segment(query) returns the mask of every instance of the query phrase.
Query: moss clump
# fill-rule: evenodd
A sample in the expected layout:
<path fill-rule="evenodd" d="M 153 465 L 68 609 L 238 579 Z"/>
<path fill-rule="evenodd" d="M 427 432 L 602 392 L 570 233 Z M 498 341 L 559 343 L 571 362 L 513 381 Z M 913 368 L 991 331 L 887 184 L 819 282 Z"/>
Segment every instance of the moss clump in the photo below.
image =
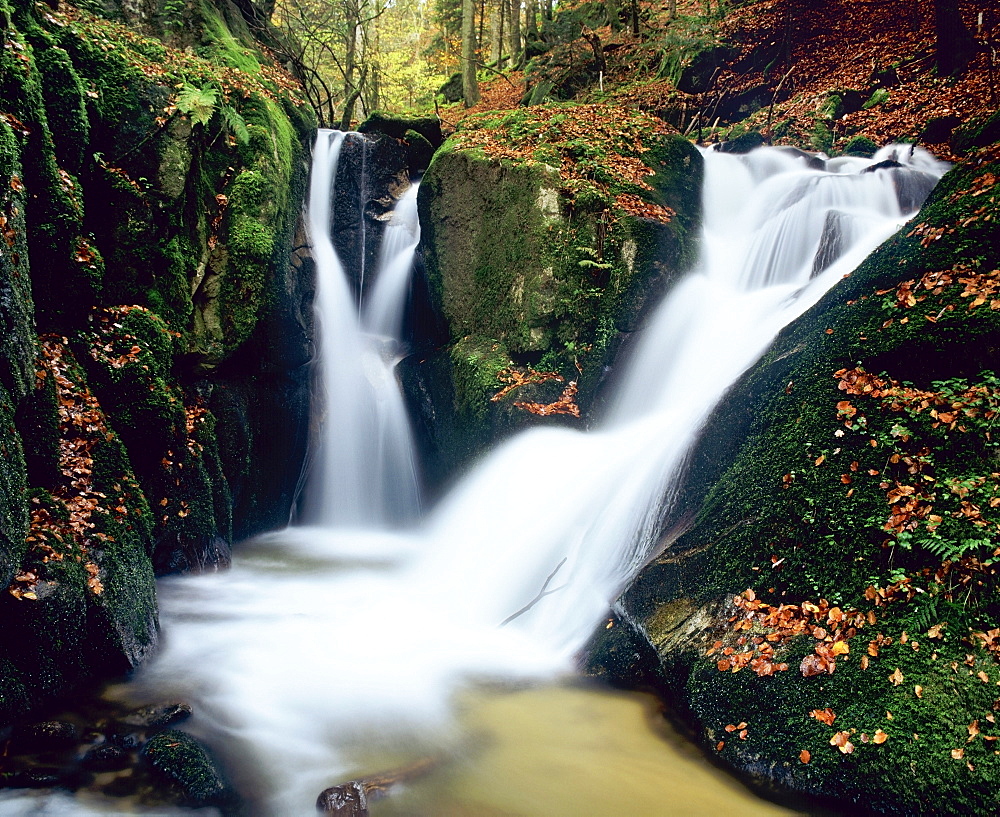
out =
<path fill-rule="evenodd" d="M 79 173 L 82 168 L 85 150 L 88 143 L 90 126 L 85 103 L 85 88 L 79 76 L 74 69 L 68 53 L 62 48 L 50 43 L 37 54 L 38 67 L 43 79 L 42 87 L 48 124 L 52 130 L 59 165 L 72 173 Z"/>
<path fill-rule="evenodd" d="M 862 110 L 867 110 L 882 104 L 888 100 L 890 96 L 890 91 L 885 88 L 877 88 L 871 95 L 868 100 L 866 100 L 862 106 Z"/>
<path fill-rule="evenodd" d="M 873 141 L 867 137 L 860 135 L 856 135 L 847 140 L 842 149 L 843 155 L 871 158 L 878 151 L 878 145 Z"/>

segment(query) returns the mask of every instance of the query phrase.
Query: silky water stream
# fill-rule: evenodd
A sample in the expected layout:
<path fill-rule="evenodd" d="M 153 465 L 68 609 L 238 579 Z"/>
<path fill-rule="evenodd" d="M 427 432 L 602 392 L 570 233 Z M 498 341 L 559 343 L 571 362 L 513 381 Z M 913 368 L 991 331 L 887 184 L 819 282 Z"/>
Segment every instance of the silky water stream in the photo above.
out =
<path fill-rule="evenodd" d="M 662 508 L 699 428 L 736 378 L 759 357 L 780 329 L 812 304 L 910 216 L 947 166 L 911 146 L 889 146 L 871 160 L 844 158 L 823 162 L 794 151 L 766 147 L 744 156 L 707 151 L 701 260 L 654 311 L 624 372 L 606 417 L 589 433 L 557 428 L 532 428 L 494 450 L 419 521 L 416 466 L 393 370 L 417 225 L 404 197 L 376 279 L 360 310 L 328 237 L 332 180 L 345 134 L 320 132 L 314 158 L 309 220 L 320 279 L 319 308 L 324 383 L 318 401 L 328 422 L 313 457 L 305 524 L 243 543 L 227 572 L 168 579 L 161 583 L 163 650 L 126 691 L 134 699 L 183 698 L 196 709 L 188 728 L 216 750 L 254 814 L 288 817 L 312 814 L 317 793 L 329 785 L 428 759 L 433 770 L 371 806 L 374 815 L 551 817 L 557 815 L 778 814 L 784 810 L 751 796 L 671 736 L 643 699 L 590 691 L 572 684 L 574 657 L 655 545 Z M 550 575 L 554 592 L 538 597 Z"/>

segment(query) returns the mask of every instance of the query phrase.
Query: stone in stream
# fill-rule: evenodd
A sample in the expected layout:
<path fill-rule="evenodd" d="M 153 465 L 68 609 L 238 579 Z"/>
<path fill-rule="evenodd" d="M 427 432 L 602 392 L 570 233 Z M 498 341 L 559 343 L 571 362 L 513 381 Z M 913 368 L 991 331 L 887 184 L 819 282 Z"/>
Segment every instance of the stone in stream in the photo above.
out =
<path fill-rule="evenodd" d="M 177 724 L 191 716 L 192 710 L 190 706 L 184 703 L 168 703 L 147 706 L 134 710 L 121 718 L 121 722 L 130 726 L 145 728 L 151 730 L 160 729 Z"/>
<path fill-rule="evenodd" d="M 94 747 L 87 751 L 81 762 L 83 767 L 93 772 L 119 771 L 131 766 L 131 759 L 128 753 L 120 747 L 110 744 L 103 744 Z"/>
<path fill-rule="evenodd" d="M 63 750 L 74 747 L 80 740 L 80 731 L 74 724 L 61 721 L 48 721 L 29 724 L 20 727 L 14 732 L 13 749 L 14 753 L 25 753 Z"/>
<path fill-rule="evenodd" d="M 364 782 L 360 781 L 350 781 L 350 782 L 326 789 L 319 796 L 316 804 L 318 812 L 339 817 L 365 817 L 369 814 Z"/>
<path fill-rule="evenodd" d="M 158 775 L 178 788 L 185 803 L 194 806 L 223 804 L 232 798 L 232 794 L 216 765 L 206 749 L 190 735 L 176 730 L 165 730 L 152 737 L 142 750 L 142 757 Z"/>

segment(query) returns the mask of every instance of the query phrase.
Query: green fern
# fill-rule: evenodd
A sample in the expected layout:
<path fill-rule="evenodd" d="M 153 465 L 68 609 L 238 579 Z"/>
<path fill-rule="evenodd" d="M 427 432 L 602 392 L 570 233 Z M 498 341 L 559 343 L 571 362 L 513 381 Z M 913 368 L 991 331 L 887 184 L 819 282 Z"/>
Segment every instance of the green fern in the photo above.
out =
<path fill-rule="evenodd" d="M 246 122 L 236 109 L 230 106 L 224 105 L 220 110 L 224 127 L 239 143 L 244 145 L 248 144 L 250 137 Z"/>
<path fill-rule="evenodd" d="M 206 126 L 215 112 L 218 99 L 217 91 L 209 87 L 198 88 L 185 82 L 182 86 L 175 103 L 178 110 L 182 113 L 191 117 L 192 122 Z"/>

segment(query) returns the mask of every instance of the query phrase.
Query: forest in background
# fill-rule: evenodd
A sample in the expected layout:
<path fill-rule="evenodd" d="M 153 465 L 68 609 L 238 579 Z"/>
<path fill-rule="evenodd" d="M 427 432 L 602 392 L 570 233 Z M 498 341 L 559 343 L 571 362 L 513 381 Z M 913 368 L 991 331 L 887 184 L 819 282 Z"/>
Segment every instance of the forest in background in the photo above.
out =
<path fill-rule="evenodd" d="M 890 138 L 920 139 L 930 145 L 943 144 L 957 123 L 997 106 L 997 49 L 1000 14 L 987 4 L 954 0 L 809 4 L 794 0 L 735 2 L 690 0 L 571 0 L 555 5 L 547 0 L 413 0 L 278 0 L 271 19 L 281 33 L 278 57 L 300 78 L 322 125 L 346 128 L 377 110 L 411 114 L 436 111 L 447 125 L 457 124 L 467 109 L 492 110 L 557 101 L 619 104 L 646 110 L 698 137 L 725 138 L 731 126 L 745 120 L 769 139 L 829 151 L 838 138 L 862 133 L 880 143 Z"/>

